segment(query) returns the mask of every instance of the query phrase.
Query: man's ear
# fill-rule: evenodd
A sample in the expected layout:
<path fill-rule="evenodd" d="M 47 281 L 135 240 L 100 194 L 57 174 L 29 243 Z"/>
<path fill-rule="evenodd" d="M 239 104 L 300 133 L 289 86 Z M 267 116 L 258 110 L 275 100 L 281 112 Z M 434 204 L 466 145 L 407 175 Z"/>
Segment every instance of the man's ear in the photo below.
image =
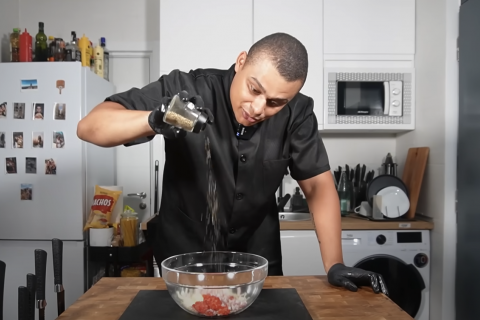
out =
<path fill-rule="evenodd" d="M 235 72 L 238 72 L 242 70 L 245 65 L 245 64 L 247 57 L 247 53 L 246 51 L 242 51 L 237 58 L 235 66 Z"/>

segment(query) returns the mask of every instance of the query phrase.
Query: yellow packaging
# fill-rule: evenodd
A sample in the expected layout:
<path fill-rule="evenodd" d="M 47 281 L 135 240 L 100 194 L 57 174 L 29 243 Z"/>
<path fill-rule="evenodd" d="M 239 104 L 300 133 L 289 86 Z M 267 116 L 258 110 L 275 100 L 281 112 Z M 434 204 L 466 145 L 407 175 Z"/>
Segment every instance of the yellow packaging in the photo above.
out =
<path fill-rule="evenodd" d="M 91 63 L 91 56 L 92 52 L 89 39 L 84 34 L 79 40 L 78 42 L 78 46 L 81 52 L 81 63 L 83 67 L 90 67 Z"/>
<path fill-rule="evenodd" d="M 113 191 L 108 189 L 102 188 L 97 185 L 95 187 L 95 193 L 89 217 L 84 229 L 84 232 L 90 228 L 105 228 L 109 227 L 111 215 L 119 196 L 122 194 L 122 191 Z"/>

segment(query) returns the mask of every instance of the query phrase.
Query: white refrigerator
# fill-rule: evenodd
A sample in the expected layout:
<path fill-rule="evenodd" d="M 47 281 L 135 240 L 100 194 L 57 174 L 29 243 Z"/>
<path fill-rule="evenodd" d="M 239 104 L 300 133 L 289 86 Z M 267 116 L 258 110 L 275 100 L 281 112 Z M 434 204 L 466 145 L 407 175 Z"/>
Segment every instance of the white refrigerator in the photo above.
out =
<path fill-rule="evenodd" d="M 101 148 L 81 141 L 76 134 L 77 123 L 94 107 L 116 91 L 114 86 L 77 62 L 33 62 L 29 63 L 0 63 L 0 259 L 6 263 L 4 314 L 4 319 L 17 319 L 17 287 L 25 286 L 27 273 L 35 274 L 34 249 L 42 249 L 47 252 L 46 305 L 46 319 L 57 318 L 56 296 L 54 289 L 52 249 L 51 239 L 57 238 L 63 241 L 63 279 L 66 308 L 78 299 L 85 291 L 87 274 L 86 243 L 86 234 L 83 229 L 92 202 L 95 185 L 115 186 L 115 148 Z"/>

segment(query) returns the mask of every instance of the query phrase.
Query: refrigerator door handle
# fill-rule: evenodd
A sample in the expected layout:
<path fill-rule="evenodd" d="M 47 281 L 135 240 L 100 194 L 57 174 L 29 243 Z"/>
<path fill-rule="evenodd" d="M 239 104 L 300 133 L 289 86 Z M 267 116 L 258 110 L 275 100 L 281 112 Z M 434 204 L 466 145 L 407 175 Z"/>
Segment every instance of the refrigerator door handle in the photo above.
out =
<path fill-rule="evenodd" d="M 128 196 L 130 197 L 134 197 L 136 196 L 142 198 L 140 199 L 145 199 L 147 195 L 145 192 L 141 192 L 139 193 L 129 193 Z"/>

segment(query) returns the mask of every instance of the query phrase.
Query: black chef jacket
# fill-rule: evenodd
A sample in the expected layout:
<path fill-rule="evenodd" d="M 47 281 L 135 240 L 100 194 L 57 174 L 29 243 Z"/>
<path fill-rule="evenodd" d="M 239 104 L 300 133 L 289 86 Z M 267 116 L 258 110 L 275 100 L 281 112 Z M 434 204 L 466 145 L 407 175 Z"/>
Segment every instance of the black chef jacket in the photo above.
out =
<path fill-rule="evenodd" d="M 313 99 L 299 93 L 277 114 L 253 128 L 247 126 L 246 130 L 255 130 L 249 140 L 236 138 L 237 123 L 232 109 L 229 92 L 235 72 L 233 65 L 229 70 L 199 69 L 186 73 L 175 70 L 141 89 L 135 88 L 111 96 L 106 100 L 119 103 L 129 110 L 152 110 L 159 105 L 162 97 L 174 95 L 185 89 L 191 95 L 200 95 L 215 117 L 215 123 L 199 134 L 189 133 L 183 138 L 165 139 L 165 162 L 161 203 L 155 235 L 154 256 L 158 263 L 173 255 L 210 250 L 211 246 L 205 238 L 206 229 L 205 216 L 207 208 L 207 173 L 205 136 L 209 136 L 214 176 L 217 182 L 219 214 L 225 218 L 221 228 L 226 237 L 226 247 L 216 249 L 257 254 L 269 260 L 269 275 L 282 275 L 280 232 L 278 212 L 275 194 L 288 167 L 292 177 L 297 180 L 304 180 L 330 170 L 327 153 L 318 132 L 317 121 L 313 111 Z M 131 142 L 126 146 L 150 141 L 152 136 Z"/>

